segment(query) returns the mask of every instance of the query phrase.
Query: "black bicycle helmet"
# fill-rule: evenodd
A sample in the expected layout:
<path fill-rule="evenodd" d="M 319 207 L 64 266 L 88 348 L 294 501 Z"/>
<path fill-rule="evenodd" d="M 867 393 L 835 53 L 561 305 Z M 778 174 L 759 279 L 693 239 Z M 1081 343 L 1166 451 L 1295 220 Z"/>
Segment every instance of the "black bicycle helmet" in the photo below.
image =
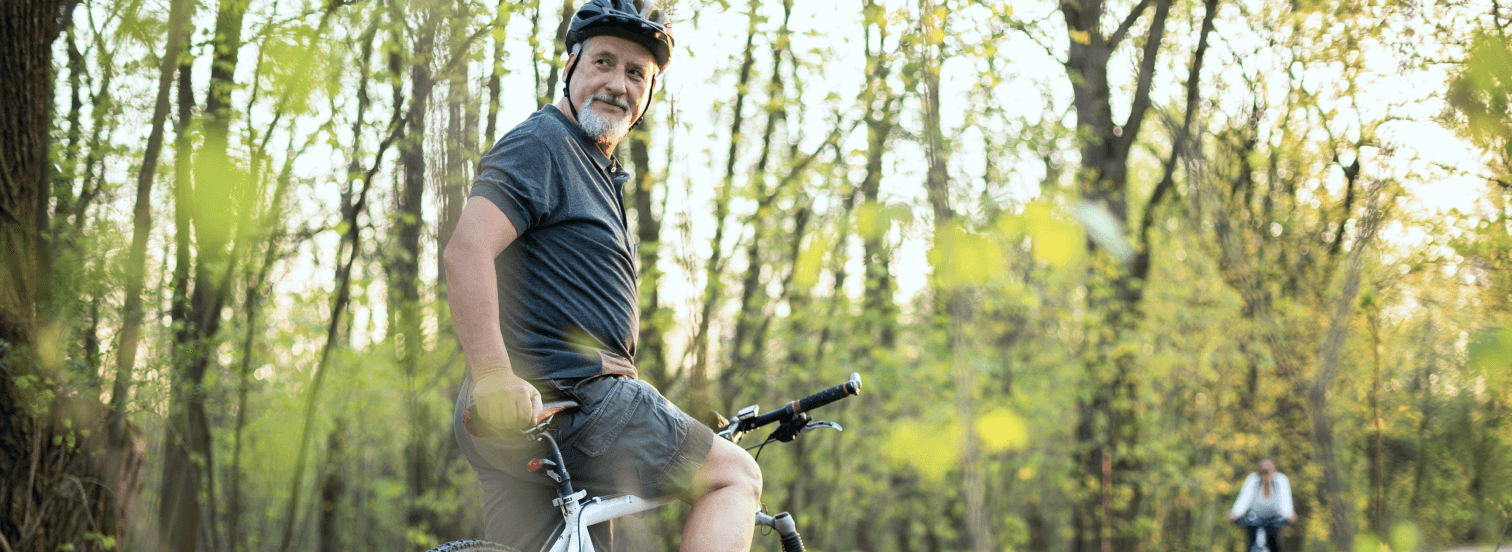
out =
<path fill-rule="evenodd" d="M 666 12 L 649 0 L 590 0 L 575 12 L 570 22 L 565 44 L 567 51 L 572 52 L 574 47 L 594 36 L 605 35 L 615 36 L 636 42 L 644 47 L 652 54 L 658 65 L 657 74 L 665 71 L 670 62 L 671 52 L 674 42 Z M 563 93 L 567 100 L 572 115 L 575 119 L 579 112 L 570 95 L 570 80 L 579 58 L 574 58 L 573 64 L 563 73 Z M 639 125 L 648 105 L 637 118 L 632 127 Z M 651 76 L 651 88 L 654 90 L 656 75 Z"/>
<path fill-rule="evenodd" d="M 609 34 L 637 42 L 649 50 L 658 63 L 659 71 L 664 71 L 669 63 L 674 42 L 666 13 L 648 0 L 590 0 L 575 12 L 570 22 L 566 40 L 567 51 L 571 52 L 574 46 L 594 36 Z"/>

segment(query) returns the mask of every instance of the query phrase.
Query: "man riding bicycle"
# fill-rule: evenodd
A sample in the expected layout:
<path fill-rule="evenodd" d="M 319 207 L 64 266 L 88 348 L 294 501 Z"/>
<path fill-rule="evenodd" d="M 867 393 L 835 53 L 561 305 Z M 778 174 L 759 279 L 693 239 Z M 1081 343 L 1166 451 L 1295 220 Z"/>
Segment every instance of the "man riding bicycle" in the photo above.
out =
<path fill-rule="evenodd" d="M 633 361 L 639 324 L 635 241 L 620 198 L 630 176 L 611 153 L 644 114 L 656 81 L 670 61 L 673 40 L 665 14 L 644 0 L 589 0 L 574 15 L 568 28 L 564 96 L 509 131 L 483 158 L 468 201 L 444 253 L 451 315 L 468 364 L 455 416 L 459 445 L 479 479 L 483 494 L 486 539 L 526 551 L 540 549 L 560 517 L 549 480 L 525 467 L 542 453 L 536 441 L 464 428 L 529 428 L 542 412 L 542 401 L 573 400 L 582 406 L 555 417 L 564 460 L 576 485 L 594 495 L 675 496 L 693 506 L 683 532 L 682 551 L 749 551 L 761 489 L 761 471 L 750 455 L 678 409 L 637 376 Z M 608 523 L 593 527 L 594 547 L 611 551 Z M 468 419 L 467 405 L 475 404 L 478 419 Z"/>

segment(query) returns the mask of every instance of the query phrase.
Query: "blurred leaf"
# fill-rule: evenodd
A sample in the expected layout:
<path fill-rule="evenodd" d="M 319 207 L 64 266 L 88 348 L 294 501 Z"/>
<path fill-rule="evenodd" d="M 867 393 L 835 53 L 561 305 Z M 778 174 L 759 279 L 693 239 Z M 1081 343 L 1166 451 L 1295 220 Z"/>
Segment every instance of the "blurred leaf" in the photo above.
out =
<path fill-rule="evenodd" d="M 194 215 L 195 232 L 200 247 L 215 247 L 229 243 L 236 219 L 236 205 L 245 200 L 240 195 L 246 191 L 249 178 L 246 169 L 217 152 L 201 150 L 195 157 L 195 185 L 193 190 L 191 211 Z"/>
<path fill-rule="evenodd" d="M 948 289 L 969 285 L 979 285 L 988 281 L 1004 265 L 1005 261 L 999 245 L 985 236 L 966 230 L 956 223 L 936 232 L 935 241 L 928 255 L 935 277 L 940 285 Z"/>
<path fill-rule="evenodd" d="M 1390 530 L 1390 537 L 1391 549 L 1396 552 L 1414 552 L 1418 550 L 1421 539 L 1421 532 L 1415 524 L 1408 522 L 1404 522 L 1396 525 Z"/>
<path fill-rule="evenodd" d="M 1127 240 L 1122 224 L 1104 205 L 1084 201 L 1077 205 L 1075 212 L 1077 220 L 1081 222 L 1087 233 L 1100 249 L 1121 262 L 1126 262 L 1133 256 L 1134 250 Z"/>
<path fill-rule="evenodd" d="M 1363 533 L 1357 536 L 1354 543 L 1354 552 L 1388 552 L 1375 534 Z"/>
<path fill-rule="evenodd" d="M 834 237 L 825 231 L 807 237 L 807 243 L 800 253 L 794 275 L 795 285 L 801 288 L 810 288 L 817 284 L 817 280 L 824 260 L 834 245 Z"/>
<path fill-rule="evenodd" d="M 961 432 L 959 426 L 952 424 L 946 427 L 933 427 L 917 421 L 906 421 L 898 424 L 889 435 L 884 446 L 887 457 L 895 462 L 912 468 L 931 481 L 938 481 L 960 464 L 960 452 Z"/>
<path fill-rule="evenodd" d="M 1035 202 L 1028 205 L 1023 216 L 1034 244 L 1034 253 L 1036 258 L 1058 268 L 1063 268 L 1078 259 L 1085 250 L 1085 239 L 1081 229 L 1057 216 L 1045 202 Z"/>
<path fill-rule="evenodd" d="M 982 415 L 976 420 L 976 430 L 984 446 L 988 451 L 997 452 L 1022 449 L 1029 441 L 1026 424 L 1023 418 L 1013 411 L 1005 409 L 997 409 Z"/>
<path fill-rule="evenodd" d="M 880 224 L 879 217 L 881 208 L 876 202 L 866 202 L 856 208 L 855 213 L 855 226 L 857 234 L 867 239 L 873 239 L 885 231 L 885 229 L 879 229 Z"/>

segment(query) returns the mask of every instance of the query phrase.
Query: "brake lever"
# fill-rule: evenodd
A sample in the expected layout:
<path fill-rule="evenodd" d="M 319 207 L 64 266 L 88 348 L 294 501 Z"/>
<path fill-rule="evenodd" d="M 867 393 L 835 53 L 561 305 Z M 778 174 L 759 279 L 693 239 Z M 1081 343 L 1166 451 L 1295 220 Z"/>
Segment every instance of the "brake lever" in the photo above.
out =
<path fill-rule="evenodd" d="M 838 431 L 844 431 L 841 425 L 837 423 L 825 421 L 816 422 L 810 423 L 798 432 L 800 435 L 812 431 L 819 429 L 832 429 Z"/>

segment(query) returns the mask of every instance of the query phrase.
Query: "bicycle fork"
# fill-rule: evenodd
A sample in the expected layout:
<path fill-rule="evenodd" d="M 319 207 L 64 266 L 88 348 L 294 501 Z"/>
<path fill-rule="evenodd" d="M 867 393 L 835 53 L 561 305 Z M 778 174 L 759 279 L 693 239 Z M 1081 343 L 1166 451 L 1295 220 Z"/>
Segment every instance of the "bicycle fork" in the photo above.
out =
<path fill-rule="evenodd" d="M 784 552 L 804 552 L 804 546 L 792 516 L 786 511 L 773 516 L 769 515 L 763 512 L 756 512 L 756 525 L 768 527 L 774 529 L 779 535 Z"/>

